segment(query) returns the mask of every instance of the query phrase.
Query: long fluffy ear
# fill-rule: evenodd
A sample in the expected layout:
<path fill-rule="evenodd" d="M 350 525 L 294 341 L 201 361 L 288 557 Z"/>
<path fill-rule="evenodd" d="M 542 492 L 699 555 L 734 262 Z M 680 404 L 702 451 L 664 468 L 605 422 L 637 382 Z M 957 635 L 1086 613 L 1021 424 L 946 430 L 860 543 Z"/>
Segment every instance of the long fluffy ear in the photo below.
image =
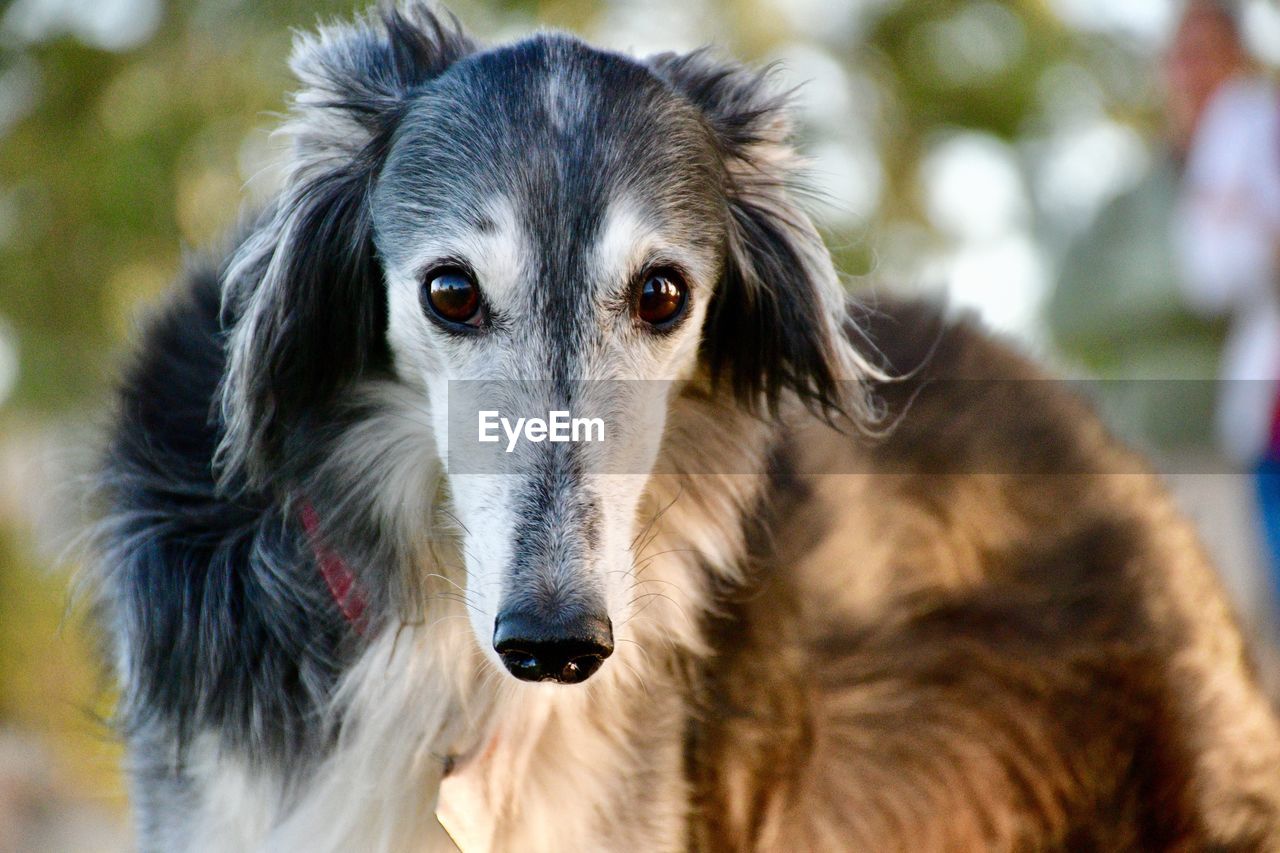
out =
<path fill-rule="evenodd" d="M 228 365 L 221 391 L 221 412 L 226 431 L 217 457 L 222 482 L 260 483 L 280 459 L 287 438 L 368 368 L 385 359 L 385 288 L 373 247 L 368 197 L 385 158 L 393 132 L 415 90 L 475 48 L 452 19 L 444 23 L 426 5 L 414 2 L 350 24 L 331 26 L 296 40 L 290 66 L 303 85 L 293 99 L 291 119 L 281 130 L 292 139 L 292 154 L 284 189 L 278 199 L 231 258 L 224 273 L 223 321 L 229 326 Z"/>
<path fill-rule="evenodd" d="M 849 343 L 846 297 L 822 238 L 795 199 L 801 161 L 790 142 L 789 94 L 778 92 L 768 71 L 752 71 L 734 63 L 719 61 L 703 49 L 687 55 L 663 54 L 648 60 L 655 73 L 700 109 L 722 153 L 729 224 L 727 259 L 704 334 L 703 355 L 714 379 L 727 379 L 739 400 L 751 410 L 775 410 L 783 392 L 788 390 L 826 416 L 847 415 L 865 419 L 870 415 L 860 381 L 882 375 Z"/>

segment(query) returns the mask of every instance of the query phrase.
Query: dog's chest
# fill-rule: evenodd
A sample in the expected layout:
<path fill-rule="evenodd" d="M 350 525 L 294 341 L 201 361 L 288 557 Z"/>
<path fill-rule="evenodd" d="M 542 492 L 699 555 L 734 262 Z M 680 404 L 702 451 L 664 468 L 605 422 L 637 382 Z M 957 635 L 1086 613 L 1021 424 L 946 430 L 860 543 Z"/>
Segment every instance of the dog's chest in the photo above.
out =
<path fill-rule="evenodd" d="M 549 703 L 531 702 L 517 718 L 508 718 L 496 724 L 486 740 L 468 755 L 458 757 L 454 766 L 441 783 L 437 803 L 437 817 L 463 853 L 479 853 L 499 849 L 501 837 L 513 821 L 531 816 L 518 814 L 537 797 L 536 783 L 529 779 L 528 767 L 539 750 L 544 728 L 551 709 Z"/>
<path fill-rule="evenodd" d="M 613 850 L 634 848 L 619 845 L 611 821 L 600 821 L 617 791 L 613 783 L 626 778 L 626 758 L 614 731 L 592 723 L 582 694 L 551 686 L 539 695 L 528 696 L 504 709 L 482 747 L 462 758 L 440 784 L 436 816 L 464 853 L 517 850 L 527 853 L 573 849 Z"/>
<path fill-rule="evenodd" d="M 436 814 L 438 819 L 460 850 L 464 853 L 482 853 L 493 849 L 497 821 L 492 807 L 489 790 L 484 777 L 486 769 L 492 766 L 492 761 L 484 760 L 485 770 L 470 766 L 450 774 L 442 781 L 438 796 Z"/>

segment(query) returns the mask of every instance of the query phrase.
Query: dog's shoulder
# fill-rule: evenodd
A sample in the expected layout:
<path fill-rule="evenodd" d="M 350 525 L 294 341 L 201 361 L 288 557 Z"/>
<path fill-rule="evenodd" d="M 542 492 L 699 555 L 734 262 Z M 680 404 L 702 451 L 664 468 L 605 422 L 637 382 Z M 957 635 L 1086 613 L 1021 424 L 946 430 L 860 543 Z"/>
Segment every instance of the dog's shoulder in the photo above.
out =
<path fill-rule="evenodd" d="M 940 300 L 916 297 L 875 296 L 851 301 L 847 305 L 848 331 L 865 349 L 870 360 L 881 363 L 890 376 L 920 376 L 962 379 L 1044 377 L 1043 369 L 1017 352 L 1016 348 L 993 333 L 972 312 L 951 310 Z"/>
<path fill-rule="evenodd" d="M 162 727 L 181 744 L 210 729 L 259 756 L 294 754 L 337 671 L 330 657 L 342 631 L 300 541 L 298 526 L 269 492 L 227 488 L 218 482 L 215 459 L 221 434 L 218 395 L 227 360 L 218 262 L 193 263 L 182 280 L 143 323 L 133 358 L 122 374 L 98 476 L 99 514 L 91 583 L 101 625 L 119 644 L 114 658 L 124 689 L 121 724 L 127 734 L 140 727 Z"/>
<path fill-rule="evenodd" d="M 216 266 L 207 262 L 192 264 L 182 282 L 144 322 L 135 355 L 121 380 L 114 434 L 118 453 L 136 464 L 154 460 L 158 451 L 171 463 L 175 455 L 189 462 L 206 462 L 212 455 L 216 438 L 214 401 L 225 363 L 220 315 L 220 295 Z"/>
<path fill-rule="evenodd" d="M 752 582 L 724 597 L 709 630 L 712 646 L 703 711 L 692 731 L 693 776 L 710 849 L 764 836 L 817 848 L 849 843 L 870 849 L 902 843 L 915 849 L 1197 848 L 1216 838 L 1259 850 L 1280 831 L 1270 805 L 1279 799 L 1273 760 L 1278 746 L 1275 720 L 1244 665 L 1241 639 L 1192 532 L 1140 458 L 1111 437 L 1080 394 L 974 323 L 925 303 L 885 303 L 853 315 L 851 332 L 892 374 L 871 386 L 883 413 L 877 433 L 857 438 L 817 424 L 785 444 L 753 549 Z"/>
<path fill-rule="evenodd" d="M 870 390 L 881 417 L 875 427 L 883 435 L 871 451 L 881 470 L 898 468 L 911 473 L 1040 475 L 1057 474 L 1147 473 L 1148 465 L 1107 433 L 1081 383 L 1055 377 L 1013 343 L 993 334 L 971 315 L 949 316 L 941 306 L 925 301 L 882 301 L 874 309 L 854 308 L 850 314 L 851 327 L 870 357 L 883 363 L 886 379 L 872 383 Z"/>

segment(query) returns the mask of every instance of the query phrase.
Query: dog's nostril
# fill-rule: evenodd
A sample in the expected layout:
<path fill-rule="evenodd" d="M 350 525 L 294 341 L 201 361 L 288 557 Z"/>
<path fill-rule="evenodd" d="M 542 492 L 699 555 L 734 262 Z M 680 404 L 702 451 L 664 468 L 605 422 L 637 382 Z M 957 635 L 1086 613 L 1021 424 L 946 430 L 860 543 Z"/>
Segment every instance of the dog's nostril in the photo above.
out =
<path fill-rule="evenodd" d="M 503 650 L 499 650 L 504 663 L 508 670 L 519 678 L 532 681 L 541 680 L 542 668 L 538 658 L 535 653 L 509 647 Z"/>
<path fill-rule="evenodd" d="M 614 650 L 610 621 L 596 617 L 554 624 L 519 612 L 499 616 L 495 626 L 494 645 L 508 671 L 516 678 L 527 681 L 548 681 L 576 685 L 592 676 Z"/>

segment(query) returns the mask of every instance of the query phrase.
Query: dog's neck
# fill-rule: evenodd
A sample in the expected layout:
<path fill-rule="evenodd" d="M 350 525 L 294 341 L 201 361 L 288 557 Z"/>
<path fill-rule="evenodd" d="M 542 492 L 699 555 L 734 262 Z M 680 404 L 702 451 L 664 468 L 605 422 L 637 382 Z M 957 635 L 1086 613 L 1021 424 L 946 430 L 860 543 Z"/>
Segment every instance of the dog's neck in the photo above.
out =
<path fill-rule="evenodd" d="M 582 687 L 514 686 L 502 680 L 487 702 L 488 719 L 441 790 L 440 811 L 443 821 L 465 849 L 519 849 L 521 836 L 566 839 L 591 837 L 593 809 L 566 809 L 556 804 L 579 800 L 581 789 L 617 790 L 613 775 L 635 763 L 619 733 L 632 726 L 645 730 L 652 743 L 665 744 L 677 762 L 685 729 L 676 698 L 688 694 L 689 664 L 707 652 L 702 626 L 717 587 L 741 579 L 745 534 L 742 523 L 759 500 L 773 437 L 772 428 L 705 393 L 690 393 L 673 408 L 667 429 L 676 439 L 663 448 L 663 472 L 650 478 L 637 520 L 640 534 L 634 543 L 632 612 L 621 615 L 616 651 L 604 669 Z M 574 764 L 573 754 L 595 758 Z M 556 778 L 574 780 L 572 791 Z M 518 821 L 511 803 L 522 803 Z"/>
<path fill-rule="evenodd" d="M 706 651 L 702 623 L 717 586 L 740 578 L 745 533 L 741 523 L 759 499 L 776 430 L 709 392 L 693 389 L 676 401 L 670 414 L 661 472 L 651 476 L 636 524 L 646 532 L 636 543 L 634 612 L 621 614 L 617 650 L 604 669 L 583 686 L 515 685 L 498 672 L 477 646 L 461 590 L 466 582 L 461 555 L 439 536 L 398 564 L 409 577 L 368 591 L 371 607 L 388 606 L 388 590 L 414 591 L 411 618 L 381 620 L 360 640 L 357 658 L 340 685 L 332 708 L 339 738 L 290 824 L 306 827 L 308 810 L 327 810 L 352 796 L 353 780 L 370 793 L 369 813 L 349 807 L 352 837 L 358 837 L 361 821 L 376 821 L 378 826 L 422 826 L 422 811 L 450 769 L 457 775 L 446 788 L 466 792 L 449 799 L 472 818 L 462 834 L 497 839 L 514 819 L 506 805 L 517 790 L 525 808 L 524 826 L 542 798 L 548 814 L 556 814 L 555 799 L 564 796 L 544 770 L 585 754 L 598 756 L 595 768 L 563 766 L 565 779 L 627 766 L 616 732 L 630 714 L 639 726 L 669 725 L 670 755 L 678 757 L 683 724 L 676 709 L 666 714 L 656 705 L 685 693 L 689 664 Z M 432 509 L 448 512 L 439 490 L 420 487 L 436 504 L 384 499 L 363 511 L 402 530 L 438 523 Z M 397 476 L 401 493 L 411 492 L 405 472 L 432 483 L 433 471 L 402 464 L 394 473 L 365 469 L 364 476 Z M 574 820 L 594 820 L 589 809 L 573 816 L 562 812 L 551 837 L 573 838 Z M 531 784 L 528 769 L 535 760 L 544 784 Z M 356 438 L 366 440 L 380 431 L 364 429 Z"/>

